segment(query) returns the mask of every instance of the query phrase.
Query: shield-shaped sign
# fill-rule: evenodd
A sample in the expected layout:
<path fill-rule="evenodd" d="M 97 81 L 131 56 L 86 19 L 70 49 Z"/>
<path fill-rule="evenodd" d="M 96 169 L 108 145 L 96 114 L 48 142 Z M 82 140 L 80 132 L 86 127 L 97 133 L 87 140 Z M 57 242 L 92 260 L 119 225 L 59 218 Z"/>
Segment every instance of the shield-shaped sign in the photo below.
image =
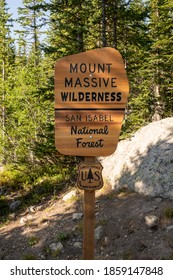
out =
<path fill-rule="evenodd" d="M 78 169 L 78 174 L 77 185 L 80 189 L 85 190 L 97 190 L 102 188 L 103 187 L 102 170 L 103 169 L 102 165 L 98 162 L 93 163 L 83 162 L 84 163 L 80 163 Z"/>

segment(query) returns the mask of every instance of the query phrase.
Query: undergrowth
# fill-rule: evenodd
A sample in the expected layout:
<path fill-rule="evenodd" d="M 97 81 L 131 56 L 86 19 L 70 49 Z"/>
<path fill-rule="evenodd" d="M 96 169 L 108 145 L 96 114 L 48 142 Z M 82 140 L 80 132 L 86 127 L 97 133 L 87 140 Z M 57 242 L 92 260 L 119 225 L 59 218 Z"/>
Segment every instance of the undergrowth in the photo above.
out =
<path fill-rule="evenodd" d="M 73 182 L 76 175 L 76 171 L 74 165 L 69 168 L 69 166 L 58 166 L 54 164 L 50 164 L 46 166 L 42 166 L 36 165 L 28 167 L 24 167 L 6 166 L 1 170 L 0 175 L 0 223 L 6 222 L 10 213 L 10 203 L 15 200 L 21 200 L 20 208 L 14 211 L 19 212 L 23 210 L 27 207 L 31 205 L 35 205 L 41 203 L 43 199 L 49 200 L 58 196 L 59 192 L 68 186 Z M 15 197 L 15 199 L 12 198 Z"/>

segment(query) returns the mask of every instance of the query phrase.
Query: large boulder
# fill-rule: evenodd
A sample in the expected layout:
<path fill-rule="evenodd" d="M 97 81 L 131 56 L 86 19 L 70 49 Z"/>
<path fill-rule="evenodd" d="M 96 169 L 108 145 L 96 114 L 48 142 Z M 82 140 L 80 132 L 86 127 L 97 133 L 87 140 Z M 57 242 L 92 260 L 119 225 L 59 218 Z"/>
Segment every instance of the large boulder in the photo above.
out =
<path fill-rule="evenodd" d="M 146 195 L 167 197 L 173 198 L 173 118 L 167 118 L 159 121 L 151 123 L 136 132 L 133 137 L 119 142 L 117 149 L 114 154 L 108 157 L 104 157 L 100 158 L 102 164 L 104 168 L 103 171 L 103 177 L 109 181 L 113 189 L 117 189 L 125 187 Z"/>

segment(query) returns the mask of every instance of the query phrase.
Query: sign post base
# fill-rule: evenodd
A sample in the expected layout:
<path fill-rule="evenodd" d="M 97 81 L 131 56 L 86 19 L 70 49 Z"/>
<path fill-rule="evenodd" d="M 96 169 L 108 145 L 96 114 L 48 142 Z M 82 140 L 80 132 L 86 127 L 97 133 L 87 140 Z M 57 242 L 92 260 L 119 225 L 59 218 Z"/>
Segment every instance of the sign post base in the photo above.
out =
<path fill-rule="evenodd" d="M 95 191 L 84 191 L 84 219 L 83 234 L 84 232 L 83 239 L 83 259 L 86 260 L 93 260 L 94 258 L 94 252 L 95 242 L 94 238 L 95 226 Z"/>

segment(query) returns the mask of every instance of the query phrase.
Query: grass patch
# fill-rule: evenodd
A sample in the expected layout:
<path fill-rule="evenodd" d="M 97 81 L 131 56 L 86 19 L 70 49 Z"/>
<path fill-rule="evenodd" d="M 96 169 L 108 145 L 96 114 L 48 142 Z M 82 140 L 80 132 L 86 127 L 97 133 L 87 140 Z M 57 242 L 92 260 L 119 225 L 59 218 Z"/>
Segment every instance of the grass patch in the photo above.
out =
<path fill-rule="evenodd" d="M 118 190 L 117 198 L 118 197 L 119 198 L 123 198 L 128 197 L 126 196 L 136 193 L 134 191 L 126 187 L 124 187 Z"/>
<path fill-rule="evenodd" d="M 96 226 L 105 226 L 107 224 L 107 220 L 103 218 L 104 219 L 101 219 L 96 222 Z"/>
<path fill-rule="evenodd" d="M 70 237 L 68 233 L 60 232 L 57 237 L 57 241 L 61 242 L 69 240 Z"/>
<path fill-rule="evenodd" d="M 32 247 L 38 243 L 39 242 L 39 238 L 37 236 L 33 236 L 29 238 L 28 243 L 29 246 Z"/>
<path fill-rule="evenodd" d="M 128 250 L 122 254 L 124 255 L 122 256 L 123 260 L 131 260 L 135 259 L 135 258 L 132 252 L 130 251 L 132 250 Z"/>
<path fill-rule="evenodd" d="M 83 232 L 83 230 L 84 224 L 82 219 L 75 227 L 75 231 L 78 231 L 81 235 Z"/>
<path fill-rule="evenodd" d="M 55 250 L 57 251 L 52 251 L 51 253 L 51 257 L 54 258 L 58 258 L 61 252 L 61 250 L 59 249 Z"/>
<path fill-rule="evenodd" d="M 173 260 L 173 252 L 165 259 L 168 260 Z"/>
<path fill-rule="evenodd" d="M 81 200 L 81 197 L 78 195 L 74 195 L 67 200 L 65 201 L 68 203 L 72 203 L 77 202 Z"/>
<path fill-rule="evenodd" d="M 172 207 L 168 207 L 166 208 L 165 208 L 163 213 L 164 217 L 165 218 L 169 219 L 173 219 L 173 208 Z"/>
<path fill-rule="evenodd" d="M 15 191 L 20 189 L 25 180 L 26 179 L 24 175 L 21 171 L 13 169 L 12 167 L 8 166 L 6 166 L 3 171 L 0 172 L 0 185 L 7 189 L 7 191 L 11 190 Z"/>
<path fill-rule="evenodd" d="M 45 248 L 44 246 L 42 251 L 46 258 L 48 258 L 49 255 L 50 257 L 52 250 L 50 248 L 45 246 Z"/>
<path fill-rule="evenodd" d="M 37 257 L 35 255 L 31 254 L 27 254 L 23 256 L 23 260 L 37 260 Z"/>
<path fill-rule="evenodd" d="M 51 259 L 49 258 L 53 259 L 51 258 L 55 259 L 58 258 L 61 252 L 61 250 L 60 249 L 54 250 L 50 250 L 52 249 L 48 247 L 44 247 L 43 250 L 43 254 L 44 254 L 46 259 Z"/>

